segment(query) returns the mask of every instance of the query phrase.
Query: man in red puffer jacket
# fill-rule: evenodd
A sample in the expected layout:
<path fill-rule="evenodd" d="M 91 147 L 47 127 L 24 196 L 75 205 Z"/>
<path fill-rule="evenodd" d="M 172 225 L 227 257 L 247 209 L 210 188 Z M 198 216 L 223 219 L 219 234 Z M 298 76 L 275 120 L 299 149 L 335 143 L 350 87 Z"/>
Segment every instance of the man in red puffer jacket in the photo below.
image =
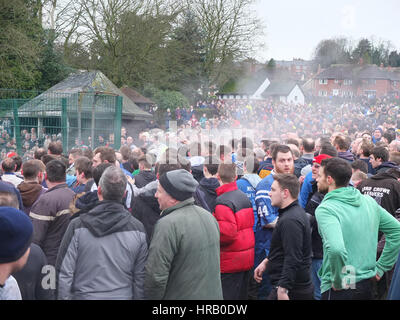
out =
<path fill-rule="evenodd" d="M 254 221 L 254 215 L 251 202 L 245 194 L 238 189 L 236 182 L 236 164 L 220 164 L 218 170 L 217 177 L 220 182 L 221 186 L 215 190 L 217 193 L 216 206 L 213 214 L 218 222 L 220 230 L 220 258 L 222 287 L 224 300 L 242 300 L 247 299 L 247 287 L 251 269 L 254 263 L 254 251 L 255 241 L 253 229 Z"/>

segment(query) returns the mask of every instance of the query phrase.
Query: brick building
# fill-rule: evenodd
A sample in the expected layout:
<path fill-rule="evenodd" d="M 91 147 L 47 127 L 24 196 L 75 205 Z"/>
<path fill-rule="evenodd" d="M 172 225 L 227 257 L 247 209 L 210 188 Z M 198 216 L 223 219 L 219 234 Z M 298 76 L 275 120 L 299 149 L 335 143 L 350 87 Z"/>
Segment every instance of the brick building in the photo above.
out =
<path fill-rule="evenodd" d="M 312 77 L 313 61 L 308 61 L 301 59 L 295 59 L 295 58 L 291 61 L 275 61 L 277 69 L 285 69 L 289 71 L 291 75 L 291 78 L 296 81 L 306 81 Z"/>
<path fill-rule="evenodd" d="M 386 96 L 399 96 L 400 88 L 400 72 L 391 68 L 384 68 L 373 65 L 332 65 L 332 66 L 320 72 L 313 78 L 312 95 L 322 97 L 331 97 L 335 96 L 344 97 L 356 97 L 363 96 L 380 98 Z"/>

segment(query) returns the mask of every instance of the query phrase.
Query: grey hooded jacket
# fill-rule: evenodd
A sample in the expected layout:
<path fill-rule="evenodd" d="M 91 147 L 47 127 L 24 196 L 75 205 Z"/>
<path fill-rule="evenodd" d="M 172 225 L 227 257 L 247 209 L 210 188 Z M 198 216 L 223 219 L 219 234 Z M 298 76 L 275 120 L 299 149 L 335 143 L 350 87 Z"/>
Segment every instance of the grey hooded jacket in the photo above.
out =
<path fill-rule="evenodd" d="M 118 202 L 104 200 L 87 213 L 72 220 L 62 241 L 56 263 L 57 281 L 57 299 L 87 300 L 85 299 L 112 300 L 143 299 L 144 268 L 148 252 L 148 246 L 145 230 L 142 223 L 135 218 Z"/>

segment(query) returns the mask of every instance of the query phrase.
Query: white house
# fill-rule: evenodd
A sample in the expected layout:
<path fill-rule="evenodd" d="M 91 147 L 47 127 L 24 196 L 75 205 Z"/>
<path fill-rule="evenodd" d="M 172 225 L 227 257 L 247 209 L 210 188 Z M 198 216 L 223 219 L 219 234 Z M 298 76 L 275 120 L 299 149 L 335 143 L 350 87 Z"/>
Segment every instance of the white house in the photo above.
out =
<path fill-rule="evenodd" d="M 220 99 L 227 100 L 264 100 L 270 98 L 277 99 L 285 103 L 304 104 L 305 100 L 305 95 L 302 89 L 295 81 L 274 79 L 274 74 L 270 74 L 270 72 L 264 69 L 259 71 L 252 77 L 238 82 L 236 92 L 225 92 L 217 94 Z"/>
<path fill-rule="evenodd" d="M 262 96 L 265 98 L 269 98 L 271 97 L 285 103 L 301 104 L 305 104 L 305 96 L 301 88 L 296 82 L 292 81 L 277 81 L 271 83 L 268 87 L 263 93 Z"/>

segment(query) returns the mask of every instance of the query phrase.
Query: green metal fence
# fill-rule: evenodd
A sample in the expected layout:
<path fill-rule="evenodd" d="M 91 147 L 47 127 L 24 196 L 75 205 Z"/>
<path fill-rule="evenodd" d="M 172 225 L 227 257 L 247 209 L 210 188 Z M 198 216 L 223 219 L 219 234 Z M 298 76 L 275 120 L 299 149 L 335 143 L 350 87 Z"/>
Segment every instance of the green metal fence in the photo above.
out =
<path fill-rule="evenodd" d="M 0 89 L 0 148 L 3 153 L 15 150 L 22 156 L 32 152 L 38 147 L 47 147 L 51 141 L 61 141 L 65 155 L 71 148 L 87 146 L 93 149 L 99 146 L 107 145 L 119 150 L 120 145 L 122 106 L 122 97 L 91 92 L 66 93 L 68 92 L 47 93 L 16 91 Z"/>

